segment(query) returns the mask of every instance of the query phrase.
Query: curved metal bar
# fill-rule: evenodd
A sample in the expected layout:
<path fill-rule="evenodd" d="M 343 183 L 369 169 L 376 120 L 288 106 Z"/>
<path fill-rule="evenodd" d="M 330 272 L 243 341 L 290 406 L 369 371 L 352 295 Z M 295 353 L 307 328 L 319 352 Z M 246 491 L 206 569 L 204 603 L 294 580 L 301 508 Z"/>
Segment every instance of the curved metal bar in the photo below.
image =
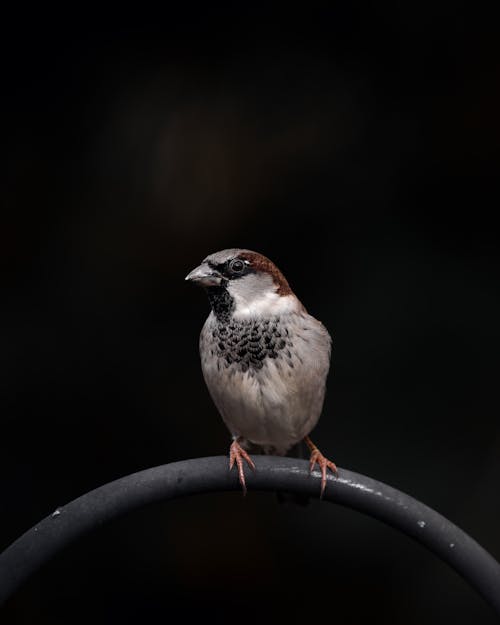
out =
<path fill-rule="evenodd" d="M 182 461 L 145 470 L 114 481 L 98 488 L 59 508 L 24 534 L 0 555 L 0 602 L 4 601 L 31 575 L 57 552 L 89 530 L 139 507 L 156 502 L 200 493 L 240 489 L 235 471 L 228 472 L 228 458 L 219 456 Z M 329 474 L 324 500 L 347 506 L 385 522 L 417 540 L 450 565 L 471 584 L 500 615 L 500 564 L 467 534 L 435 511 L 405 494 L 383 483 L 340 468 L 338 477 Z M 319 471 L 309 474 L 308 463 L 304 460 L 263 456 L 255 456 L 256 472 L 246 471 L 248 490 L 282 491 L 318 497 L 320 492 Z"/>

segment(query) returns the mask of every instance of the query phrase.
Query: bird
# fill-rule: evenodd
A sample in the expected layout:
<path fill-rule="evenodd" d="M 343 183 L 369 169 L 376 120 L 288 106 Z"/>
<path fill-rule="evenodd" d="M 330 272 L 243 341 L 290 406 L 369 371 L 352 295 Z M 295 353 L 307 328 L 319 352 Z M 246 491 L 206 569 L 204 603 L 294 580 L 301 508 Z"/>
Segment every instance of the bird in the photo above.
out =
<path fill-rule="evenodd" d="M 318 422 L 323 406 L 331 355 L 331 337 L 324 325 L 310 314 L 292 290 L 285 276 L 269 258 L 257 252 L 246 249 L 230 248 L 211 254 L 184 279 L 205 289 L 211 310 L 201 330 L 199 345 L 202 373 L 212 399 L 232 437 L 229 452 L 229 471 L 236 465 L 242 490 L 246 494 L 244 462 L 254 471 L 255 465 L 250 455 L 255 449 L 260 453 L 284 456 L 304 440 L 310 452 L 310 473 L 317 464 L 321 472 L 321 498 L 326 487 L 328 469 L 337 476 L 337 465 L 322 454 L 309 435 Z"/>

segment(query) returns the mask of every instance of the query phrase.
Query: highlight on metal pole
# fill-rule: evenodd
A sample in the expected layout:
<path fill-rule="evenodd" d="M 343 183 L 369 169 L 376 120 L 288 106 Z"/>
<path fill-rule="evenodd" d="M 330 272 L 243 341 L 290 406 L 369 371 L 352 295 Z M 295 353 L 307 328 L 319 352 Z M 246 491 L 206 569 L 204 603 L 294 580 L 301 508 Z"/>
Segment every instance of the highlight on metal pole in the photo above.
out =
<path fill-rule="evenodd" d="M 8 599 L 20 585 L 61 549 L 91 529 L 140 507 L 153 503 L 201 493 L 240 490 L 235 470 L 229 473 L 227 457 L 219 456 L 187 460 L 153 468 L 129 475 L 100 487 L 59 508 L 28 531 L 7 548 L 0 556 L 0 604 Z M 421 543 L 456 570 L 492 607 L 500 616 L 500 564 L 472 538 L 437 512 L 406 494 L 380 482 L 344 469 L 339 469 L 338 478 L 330 474 L 323 500 L 346 506 L 385 522 Z M 320 475 L 317 470 L 310 475 L 308 463 L 304 460 L 266 456 L 255 456 L 256 471 L 246 473 L 248 490 L 281 491 L 318 498 L 320 491 Z"/>

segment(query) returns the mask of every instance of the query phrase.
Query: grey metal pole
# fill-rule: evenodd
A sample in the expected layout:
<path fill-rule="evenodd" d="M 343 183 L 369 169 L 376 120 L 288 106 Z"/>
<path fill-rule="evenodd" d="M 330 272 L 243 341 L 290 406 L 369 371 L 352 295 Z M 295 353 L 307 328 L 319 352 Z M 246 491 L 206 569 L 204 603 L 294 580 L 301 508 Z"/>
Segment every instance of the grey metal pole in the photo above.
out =
<path fill-rule="evenodd" d="M 228 472 L 228 458 L 219 456 L 182 461 L 145 470 L 114 481 L 98 488 L 59 508 L 20 537 L 0 555 L 0 604 L 12 595 L 23 582 L 61 549 L 91 529 L 140 507 L 156 502 L 201 493 L 241 489 L 235 471 Z M 459 528 L 432 509 L 409 496 L 383 483 L 340 468 L 338 478 L 329 475 L 324 500 L 347 506 L 385 522 L 420 542 L 451 566 L 482 595 L 500 616 L 500 564 L 474 540 Z M 303 460 L 265 456 L 254 456 L 256 471 L 246 471 L 248 490 L 284 491 L 318 498 L 320 491 L 319 471 L 309 475 L 308 463 Z"/>

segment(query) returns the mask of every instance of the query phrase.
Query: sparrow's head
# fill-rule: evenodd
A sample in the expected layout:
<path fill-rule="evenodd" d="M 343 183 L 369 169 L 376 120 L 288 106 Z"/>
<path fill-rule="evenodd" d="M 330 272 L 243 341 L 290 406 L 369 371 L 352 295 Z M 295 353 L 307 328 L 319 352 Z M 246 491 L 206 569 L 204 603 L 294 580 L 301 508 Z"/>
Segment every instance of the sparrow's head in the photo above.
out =
<path fill-rule="evenodd" d="M 244 317 L 274 314 L 279 314 L 297 306 L 298 301 L 281 271 L 266 257 L 256 252 L 244 249 L 228 249 L 209 255 L 199 266 L 189 273 L 186 279 L 204 287 L 207 291 L 215 315 L 220 316 L 222 310 L 236 317 Z"/>

